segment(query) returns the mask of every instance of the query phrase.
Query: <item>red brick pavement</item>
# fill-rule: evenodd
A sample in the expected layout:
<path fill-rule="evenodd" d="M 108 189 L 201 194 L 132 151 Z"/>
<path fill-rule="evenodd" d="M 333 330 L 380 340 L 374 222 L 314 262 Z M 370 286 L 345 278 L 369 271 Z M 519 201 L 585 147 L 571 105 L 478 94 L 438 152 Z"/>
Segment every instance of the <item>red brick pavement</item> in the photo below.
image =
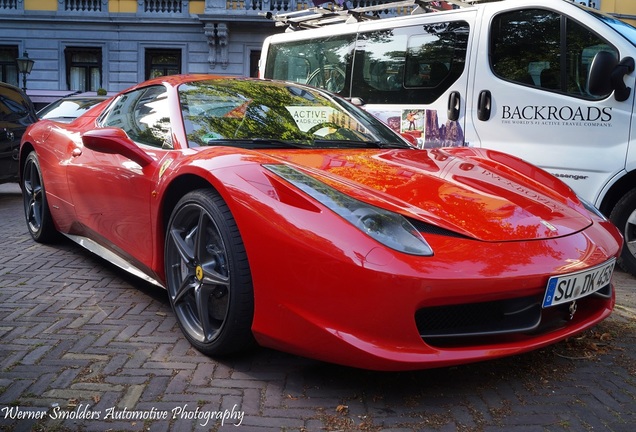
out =
<path fill-rule="evenodd" d="M 109 430 L 195 431 L 220 430 L 261 431 L 560 431 L 632 431 L 636 421 L 636 278 L 616 273 L 618 303 L 613 317 L 577 338 L 526 355 L 458 367 L 406 373 L 380 373 L 340 367 L 261 348 L 236 359 L 212 360 L 192 349 L 179 332 L 164 292 L 125 274 L 68 241 L 54 247 L 33 243 L 25 228 L 18 186 L 0 185 L 0 430 L 104 431 Z"/>

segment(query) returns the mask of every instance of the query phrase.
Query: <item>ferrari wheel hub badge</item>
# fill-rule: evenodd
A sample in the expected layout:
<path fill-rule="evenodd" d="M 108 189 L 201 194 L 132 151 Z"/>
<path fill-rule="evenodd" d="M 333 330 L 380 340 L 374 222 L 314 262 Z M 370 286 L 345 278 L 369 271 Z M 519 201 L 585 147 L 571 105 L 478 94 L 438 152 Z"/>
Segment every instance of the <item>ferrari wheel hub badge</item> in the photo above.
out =
<path fill-rule="evenodd" d="M 202 281 L 203 279 L 203 270 L 201 266 L 199 265 L 197 265 L 195 269 L 195 278 L 196 276 L 197 280 Z"/>

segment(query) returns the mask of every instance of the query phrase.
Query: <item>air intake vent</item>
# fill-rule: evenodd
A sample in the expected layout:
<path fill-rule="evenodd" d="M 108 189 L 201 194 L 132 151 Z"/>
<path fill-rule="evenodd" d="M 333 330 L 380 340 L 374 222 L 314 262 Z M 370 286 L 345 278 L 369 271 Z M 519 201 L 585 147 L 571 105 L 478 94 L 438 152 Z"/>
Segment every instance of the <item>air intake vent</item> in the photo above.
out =
<path fill-rule="evenodd" d="M 466 236 L 447 229 L 441 228 L 437 226 L 413 219 L 409 219 L 409 222 L 419 231 L 423 234 L 430 234 L 451 237 L 466 239 L 471 239 L 471 237 Z"/>

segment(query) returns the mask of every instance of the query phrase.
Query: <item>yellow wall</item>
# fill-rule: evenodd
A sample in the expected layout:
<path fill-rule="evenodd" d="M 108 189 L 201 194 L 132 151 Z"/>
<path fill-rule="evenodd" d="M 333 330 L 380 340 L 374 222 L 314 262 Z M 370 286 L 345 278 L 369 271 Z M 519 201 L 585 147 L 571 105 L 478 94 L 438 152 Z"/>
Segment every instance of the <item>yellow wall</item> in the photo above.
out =
<path fill-rule="evenodd" d="M 108 11 L 110 13 L 137 13 L 137 0 L 109 0 Z"/>
<path fill-rule="evenodd" d="M 109 0 L 108 5 L 108 13 L 136 13 L 138 5 L 137 0 Z M 52 11 L 58 11 L 58 0 L 24 0 L 24 6 L 25 10 Z M 191 0 L 189 3 L 189 13 L 194 14 L 203 14 L 205 7 L 205 0 Z"/>
<path fill-rule="evenodd" d="M 32 10 L 53 11 L 57 11 L 58 7 L 58 3 L 57 0 L 25 0 L 24 5 L 24 10 Z"/>
<path fill-rule="evenodd" d="M 636 2 L 632 1 L 625 2 L 625 1 L 617 5 L 615 12 L 618 13 L 632 15 L 636 15 Z"/>
<path fill-rule="evenodd" d="M 610 12 L 615 10 L 616 6 L 616 0 L 602 0 L 600 3 L 600 10 L 604 12 Z"/>
<path fill-rule="evenodd" d="M 623 14 L 632 15 L 636 15 L 636 3 L 632 0 L 602 0 L 600 4 L 600 10 L 604 12 L 611 13 Z"/>
<path fill-rule="evenodd" d="M 205 5 L 205 0 L 191 0 L 189 4 L 189 13 L 194 14 L 202 14 L 204 13 Z"/>

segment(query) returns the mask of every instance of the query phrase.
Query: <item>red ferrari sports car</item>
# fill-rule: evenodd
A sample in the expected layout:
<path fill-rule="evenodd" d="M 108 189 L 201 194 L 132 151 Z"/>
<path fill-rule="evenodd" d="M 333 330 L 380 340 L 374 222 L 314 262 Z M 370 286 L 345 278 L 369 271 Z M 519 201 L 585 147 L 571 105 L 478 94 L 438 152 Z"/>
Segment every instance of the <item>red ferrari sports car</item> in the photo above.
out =
<path fill-rule="evenodd" d="M 623 241 L 615 227 L 556 178 L 516 157 L 479 148 L 415 149 L 385 125 L 347 101 L 321 90 L 294 83 L 197 75 L 160 77 L 133 87 L 68 124 L 44 120 L 32 125 L 22 139 L 20 153 L 21 178 L 27 227 L 36 242 L 52 242 L 61 233 L 109 261 L 166 289 L 173 310 L 186 338 L 201 352 L 214 357 L 243 350 L 255 343 L 319 360 L 377 370 L 405 370 L 444 366 L 523 353 L 576 334 L 609 316 L 615 303 L 611 275 Z"/>

